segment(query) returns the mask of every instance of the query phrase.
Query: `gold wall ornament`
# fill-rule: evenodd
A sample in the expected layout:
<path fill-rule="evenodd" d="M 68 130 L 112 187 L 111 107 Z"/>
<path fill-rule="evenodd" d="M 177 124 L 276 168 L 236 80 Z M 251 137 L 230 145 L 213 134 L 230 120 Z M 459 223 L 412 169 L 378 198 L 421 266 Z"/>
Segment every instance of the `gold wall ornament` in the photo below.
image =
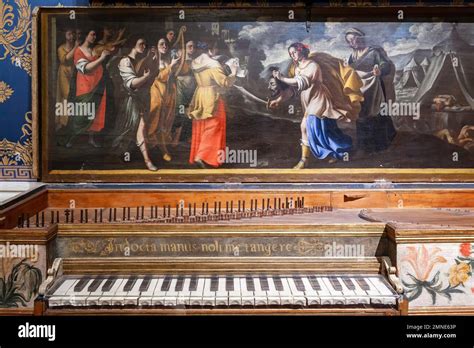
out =
<path fill-rule="evenodd" d="M 13 10 L 13 6 L 4 2 L 4 0 L 0 0 L 0 62 L 10 56 L 12 64 L 23 69 L 31 76 L 31 44 L 30 40 L 31 36 L 31 8 L 27 0 L 15 0 L 17 9 L 16 16 Z M 14 20 L 16 17 L 16 24 L 14 27 Z"/>
<path fill-rule="evenodd" d="M 26 124 L 23 125 L 21 129 L 23 134 L 17 142 L 13 142 L 6 139 L 0 140 L 0 165 L 33 165 L 33 146 L 31 137 L 32 135 L 32 112 L 28 111 L 25 115 Z"/>
<path fill-rule="evenodd" d="M 2 81 L 0 81 L 0 103 L 3 103 L 10 98 L 14 91 L 6 82 Z"/>

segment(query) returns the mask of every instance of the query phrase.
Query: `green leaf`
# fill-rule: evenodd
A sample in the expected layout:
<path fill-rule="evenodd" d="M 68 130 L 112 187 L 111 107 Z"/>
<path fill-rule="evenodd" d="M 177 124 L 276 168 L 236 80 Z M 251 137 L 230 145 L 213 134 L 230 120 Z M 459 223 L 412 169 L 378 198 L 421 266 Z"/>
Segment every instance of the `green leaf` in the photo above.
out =
<path fill-rule="evenodd" d="M 422 281 L 416 278 L 416 277 L 409 273 L 407 273 L 407 276 L 410 277 L 415 284 L 420 284 Z"/>
<path fill-rule="evenodd" d="M 411 301 L 415 300 L 416 299 L 421 295 L 422 291 L 422 287 L 418 287 L 410 297 L 407 296 L 408 300 Z"/>
<path fill-rule="evenodd" d="M 445 297 L 450 300 L 452 299 L 450 294 L 446 292 L 443 291 L 439 292 L 440 293 L 438 294 L 444 297 Z"/>
<path fill-rule="evenodd" d="M 14 307 L 18 307 L 17 303 L 20 302 L 22 306 L 26 306 L 27 305 L 27 301 L 26 300 L 21 294 L 15 293 L 9 299 L 8 297 L 7 305 Z"/>
<path fill-rule="evenodd" d="M 433 306 L 436 302 L 436 292 L 430 288 L 426 288 L 427 292 L 431 295 L 432 301 Z"/>
<path fill-rule="evenodd" d="M 436 285 L 434 284 L 438 283 L 439 279 L 440 271 L 438 271 L 430 282 L 431 284 L 432 285 Z"/>
<path fill-rule="evenodd" d="M 402 279 L 402 284 L 407 288 L 414 288 L 418 287 L 418 284 L 413 284 L 407 283 L 403 280 Z"/>
<path fill-rule="evenodd" d="M 465 292 L 463 290 L 454 288 L 452 288 L 447 291 L 450 293 L 462 293 L 464 294 Z"/>

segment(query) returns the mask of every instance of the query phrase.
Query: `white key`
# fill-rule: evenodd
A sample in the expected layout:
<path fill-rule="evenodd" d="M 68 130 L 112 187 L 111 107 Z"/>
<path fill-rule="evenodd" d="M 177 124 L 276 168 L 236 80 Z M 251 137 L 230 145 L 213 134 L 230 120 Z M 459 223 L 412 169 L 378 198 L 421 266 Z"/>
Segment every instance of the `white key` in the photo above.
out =
<path fill-rule="evenodd" d="M 226 277 L 219 277 L 218 284 L 218 290 L 216 293 L 216 306 L 228 306 L 229 304 L 229 298 L 228 293 L 226 289 Z"/>
<path fill-rule="evenodd" d="M 147 290 L 140 293 L 140 298 L 139 296 L 138 302 L 139 306 L 150 306 L 154 303 L 152 301 L 154 292 L 158 283 L 159 283 L 159 278 L 155 278 L 150 281 L 150 284 Z"/>
<path fill-rule="evenodd" d="M 321 289 L 322 290 L 317 290 L 321 301 L 321 305 L 332 305 L 333 301 L 331 293 L 329 289 L 323 281 L 322 277 L 317 276 L 316 279 Z"/>
<path fill-rule="evenodd" d="M 246 277 L 240 277 L 240 286 L 242 301 L 242 305 L 245 306 L 254 306 L 255 304 L 254 292 L 252 291 L 247 290 Z"/>
<path fill-rule="evenodd" d="M 197 281 L 197 287 L 195 291 L 191 291 L 190 296 L 190 304 L 193 306 L 202 306 L 203 304 L 203 294 L 205 278 L 198 278 Z"/>
<path fill-rule="evenodd" d="M 301 278 L 305 287 L 305 295 L 307 300 L 307 304 L 310 306 L 313 305 L 317 305 L 321 304 L 321 300 L 319 295 L 317 291 L 313 289 L 312 285 L 307 277 L 302 276 Z"/>
<path fill-rule="evenodd" d="M 342 288 L 342 292 L 345 298 L 347 306 L 348 305 L 356 305 L 360 304 L 359 297 L 355 294 L 354 290 L 350 290 L 346 285 L 343 280 L 342 277 L 337 277 Z"/>
<path fill-rule="evenodd" d="M 293 298 L 293 304 L 295 305 L 302 306 L 306 306 L 306 300 L 305 293 L 297 289 L 295 282 L 293 278 L 294 277 L 287 277 L 286 279 L 289 285 Z"/>
<path fill-rule="evenodd" d="M 124 295 L 124 305 L 132 305 L 137 306 L 138 304 L 138 300 L 140 296 L 140 291 L 139 289 L 143 281 L 143 278 L 138 278 L 129 292 Z"/>
<path fill-rule="evenodd" d="M 203 297 L 202 301 L 204 306 L 215 306 L 215 291 L 211 291 L 211 279 L 210 277 L 206 277 L 204 283 L 203 293 Z"/>
<path fill-rule="evenodd" d="M 285 277 L 280 277 L 281 282 L 283 287 L 283 290 L 279 292 L 280 297 L 281 301 L 281 305 L 293 305 L 293 299 L 290 288 L 287 281 Z"/>
<path fill-rule="evenodd" d="M 280 295 L 278 291 L 276 289 L 272 279 L 270 278 L 272 277 L 267 277 L 267 281 L 269 286 L 269 290 L 267 292 L 267 298 L 268 304 L 273 306 L 276 305 L 280 305 L 281 303 Z"/>
<path fill-rule="evenodd" d="M 89 306 L 95 306 L 99 305 L 99 300 L 102 295 L 102 287 L 105 283 L 107 280 L 107 278 L 103 278 L 96 290 L 91 292 L 90 293 L 88 297 L 86 299 L 86 305 Z"/>
<path fill-rule="evenodd" d="M 329 280 L 329 278 L 325 277 L 321 277 L 320 280 L 320 284 L 323 283 L 330 294 L 330 298 L 324 300 L 330 302 L 330 304 L 337 305 L 345 304 L 345 299 L 341 291 L 334 289 Z"/>
<path fill-rule="evenodd" d="M 379 278 L 371 277 L 369 278 L 368 278 L 374 286 L 380 293 L 381 294 L 380 299 L 384 305 L 396 305 L 396 297 Z"/>
<path fill-rule="evenodd" d="M 190 277 L 186 277 L 185 276 L 182 290 L 177 292 L 176 301 L 177 306 L 180 306 L 189 305 L 189 299 L 190 293 L 189 288 L 191 279 Z"/>
<path fill-rule="evenodd" d="M 129 305 L 138 305 L 139 289 L 138 291 L 137 283 L 141 284 L 141 280 L 137 279 L 136 279 L 134 284 L 131 290 L 129 291 L 125 290 L 125 286 L 126 286 L 130 278 L 126 278 L 124 282 L 122 282 L 121 287 L 117 289 L 116 293 L 114 295 L 114 305 L 122 305 L 120 306 Z"/>
<path fill-rule="evenodd" d="M 359 279 L 363 279 L 369 288 L 368 290 L 364 290 L 367 294 L 369 297 L 371 305 L 372 304 L 383 304 L 381 297 L 380 299 L 381 294 L 380 293 L 374 285 L 369 281 L 369 277 L 360 276 Z"/>
<path fill-rule="evenodd" d="M 90 293 L 88 290 L 89 285 L 93 282 L 93 279 L 89 279 L 86 283 L 82 290 L 78 292 L 74 291 L 74 287 L 70 288 L 67 294 L 68 295 L 70 296 L 70 305 L 75 306 L 85 306 L 87 297 Z"/>
<path fill-rule="evenodd" d="M 170 286 L 168 291 L 166 291 L 165 297 L 164 302 L 165 300 L 165 306 L 169 306 L 173 307 L 176 306 L 177 302 L 177 293 L 175 290 L 176 285 L 177 281 L 177 278 L 173 278 L 171 281 Z"/>
<path fill-rule="evenodd" d="M 52 307 L 61 306 L 66 305 L 66 302 L 70 303 L 70 297 L 66 295 L 70 289 L 74 287 L 80 279 L 65 279 L 61 285 L 54 292 L 49 298 L 48 301 L 49 306 Z"/>
<path fill-rule="evenodd" d="M 357 297 L 360 304 L 369 304 L 370 302 L 370 297 L 360 286 L 357 282 L 355 278 L 352 277 L 350 278 L 355 287 L 354 292 Z"/>
<path fill-rule="evenodd" d="M 253 277 L 253 279 L 255 290 L 254 294 L 255 298 L 255 305 L 258 306 L 265 306 L 268 304 L 267 293 L 262 288 L 259 277 Z"/>
<path fill-rule="evenodd" d="M 60 296 L 65 295 L 69 289 L 79 281 L 79 279 L 73 278 L 66 278 L 62 281 L 61 285 L 50 295 L 53 296 L 57 295 Z"/>
<path fill-rule="evenodd" d="M 165 306 L 165 299 L 166 291 L 162 291 L 161 289 L 165 278 L 164 277 L 160 277 L 157 283 L 153 293 L 152 300 L 152 305 L 155 306 Z"/>
<path fill-rule="evenodd" d="M 138 298 L 135 298 L 135 302 L 131 301 L 129 301 L 128 296 L 129 291 L 125 291 L 125 287 L 127 283 L 130 278 L 125 278 L 122 282 L 120 286 L 116 291 L 113 297 L 113 305 L 118 306 L 123 306 L 127 304 L 128 303 L 137 305 L 138 303 Z"/>
<path fill-rule="evenodd" d="M 109 291 L 105 291 L 99 299 L 99 305 L 106 306 L 110 306 L 115 305 L 115 293 L 125 284 L 126 280 L 125 278 L 117 278 L 114 283 L 112 287 Z"/>
<path fill-rule="evenodd" d="M 232 277 L 232 279 L 234 286 L 234 290 L 228 292 L 229 300 L 229 305 L 232 306 L 242 306 L 242 301 L 240 283 L 240 278 L 238 277 Z"/>

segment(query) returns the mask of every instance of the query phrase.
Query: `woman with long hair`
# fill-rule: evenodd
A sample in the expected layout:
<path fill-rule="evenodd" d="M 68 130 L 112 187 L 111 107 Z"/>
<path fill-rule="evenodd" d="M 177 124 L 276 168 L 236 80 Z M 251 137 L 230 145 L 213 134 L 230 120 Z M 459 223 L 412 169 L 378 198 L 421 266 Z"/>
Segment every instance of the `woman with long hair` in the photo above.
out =
<path fill-rule="evenodd" d="M 147 141 L 145 133 L 145 121 L 149 96 L 146 84 L 152 77 L 149 69 L 145 69 L 142 76 L 138 76 L 137 69 L 139 58 L 144 54 L 146 47 L 146 42 L 144 38 L 136 35 L 128 40 L 127 46 L 130 50 L 128 54 L 121 58 L 118 67 L 123 83 L 123 87 L 126 93 L 126 97 L 122 100 L 113 133 L 115 137 L 111 146 L 125 151 L 133 141 L 135 141 L 143 156 L 146 167 L 152 171 L 156 171 L 158 168 L 152 162 L 148 154 Z"/>
<path fill-rule="evenodd" d="M 301 124 L 301 146 L 302 150 L 300 162 L 293 169 L 301 169 L 305 167 L 311 151 L 316 158 L 321 159 L 329 158 L 329 162 L 332 163 L 340 159 L 352 149 L 352 138 L 341 131 L 337 124 L 337 120 L 347 119 L 348 109 L 341 107 L 344 103 L 338 101 L 343 100 L 343 95 L 332 94 L 326 86 L 319 64 L 309 57 L 310 50 L 307 45 L 298 42 L 288 46 L 288 54 L 296 65 L 294 77 L 283 77 L 278 69 L 273 71 L 273 77 L 290 86 L 279 98 L 270 102 L 269 108 L 277 107 L 283 98 L 289 99 L 292 95 L 299 94 L 304 114 Z"/>
<path fill-rule="evenodd" d="M 89 144 L 94 147 L 101 147 L 95 141 L 94 135 L 100 132 L 104 128 L 106 107 L 106 92 L 103 65 L 104 62 L 111 52 L 107 50 L 103 50 L 99 57 L 93 54 L 93 50 L 96 40 L 96 30 L 90 29 L 83 32 L 87 34 L 85 35 L 82 43 L 75 49 L 73 61 L 76 70 L 71 83 L 69 94 L 69 101 L 75 103 L 84 103 L 93 107 L 95 111 L 93 118 L 83 115 L 74 115 L 73 122 L 70 122 L 69 137 L 65 147 L 71 147 L 74 137 L 84 132 L 89 133 Z"/>
<path fill-rule="evenodd" d="M 57 54 L 59 63 L 58 71 L 56 101 L 62 104 L 68 97 L 70 88 L 70 84 L 74 69 L 74 62 L 73 57 L 75 49 L 79 46 L 79 42 L 76 37 L 75 30 L 71 28 L 66 28 L 64 36 L 65 42 L 60 45 L 57 50 Z M 68 119 L 67 115 L 56 115 L 56 131 L 67 125 Z"/>
<path fill-rule="evenodd" d="M 146 125 L 146 136 L 149 140 L 152 146 L 158 145 L 165 161 L 169 162 L 172 158 L 168 151 L 167 146 L 172 140 L 171 132 L 175 116 L 176 94 L 176 79 L 174 75 L 181 57 L 177 54 L 170 57 L 168 43 L 167 39 L 163 37 L 158 40 L 157 47 L 157 62 L 159 65 L 158 72 L 150 89 L 150 102 L 149 121 Z"/>
<path fill-rule="evenodd" d="M 225 69 L 218 59 L 227 47 L 223 41 L 214 41 L 207 47 L 207 51 L 193 60 L 191 66 L 197 83 L 198 84 L 189 107 L 188 116 L 192 118 L 192 141 L 189 162 L 198 165 L 202 168 L 206 168 L 207 166 L 218 167 L 222 165 L 221 158 L 222 154 L 226 147 L 226 116 L 225 103 L 221 93 L 221 88 L 230 88 L 236 80 L 237 66 L 230 66 L 230 74 L 227 74 Z"/>

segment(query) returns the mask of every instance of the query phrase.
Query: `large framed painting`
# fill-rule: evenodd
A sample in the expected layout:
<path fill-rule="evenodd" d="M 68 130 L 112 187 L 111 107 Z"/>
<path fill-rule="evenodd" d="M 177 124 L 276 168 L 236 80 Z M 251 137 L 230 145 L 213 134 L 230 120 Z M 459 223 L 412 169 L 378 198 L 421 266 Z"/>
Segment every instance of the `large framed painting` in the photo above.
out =
<path fill-rule="evenodd" d="M 35 27 L 34 102 L 36 175 L 45 182 L 279 182 L 392 181 L 472 181 L 474 170 L 474 26 L 474 8 L 422 8 L 394 7 L 359 9 L 326 7 L 316 8 L 267 6 L 236 8 L 149 7 L 111 8 L 40 8 L 36 14 Z"/>

